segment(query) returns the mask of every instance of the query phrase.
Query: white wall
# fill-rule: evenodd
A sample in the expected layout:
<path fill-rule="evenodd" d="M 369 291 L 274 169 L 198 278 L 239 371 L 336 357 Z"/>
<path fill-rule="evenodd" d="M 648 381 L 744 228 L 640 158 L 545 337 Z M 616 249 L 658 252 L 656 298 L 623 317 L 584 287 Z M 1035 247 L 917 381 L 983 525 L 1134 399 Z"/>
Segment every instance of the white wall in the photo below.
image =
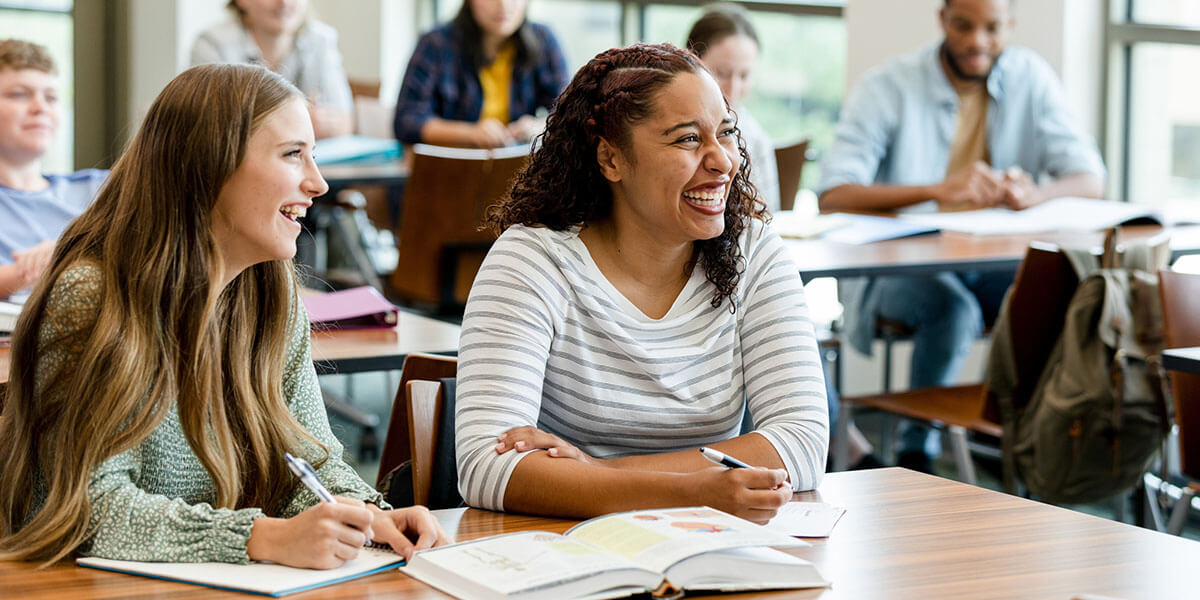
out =
<path fill-rule="evenodd" d="M 1095 136 L 1100 129 L 1100 119 L 1103 96 L 1101 92 L 1101 58 L 1104 17 L 1102 3 L 1094 0 L 1022 0 L 1015 3 L 1016 28 L 1011 43 L 1032 48 L 1047 60 L 1062 79 L 1068 100 L 1086 131 Z M 866 70 L 898 54 L 914 50 L 942 37 L 937 14 L 944 0 L 850 0 L 844 12 L 848 31 L 847 92 Z"/>

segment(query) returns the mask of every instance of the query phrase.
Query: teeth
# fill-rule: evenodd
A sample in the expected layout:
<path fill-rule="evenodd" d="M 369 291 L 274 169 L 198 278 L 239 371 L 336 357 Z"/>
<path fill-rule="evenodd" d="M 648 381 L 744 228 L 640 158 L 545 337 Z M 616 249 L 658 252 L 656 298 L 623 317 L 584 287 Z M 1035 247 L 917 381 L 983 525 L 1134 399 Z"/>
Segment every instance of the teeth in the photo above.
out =
<path fill-rule="evenodd" d="M 717 206 L 724 200 L 726 187 L 722 186 L 714 191 L 688 191 L 681 194 L 695 205 L 702 206 Z"/>
<path fill-rule="evenodd" d="M 300 205 L 292 205 L 279 209 L 281 213 L 294 219 L 305 217 L 307 212 L 307 207 Z"/>

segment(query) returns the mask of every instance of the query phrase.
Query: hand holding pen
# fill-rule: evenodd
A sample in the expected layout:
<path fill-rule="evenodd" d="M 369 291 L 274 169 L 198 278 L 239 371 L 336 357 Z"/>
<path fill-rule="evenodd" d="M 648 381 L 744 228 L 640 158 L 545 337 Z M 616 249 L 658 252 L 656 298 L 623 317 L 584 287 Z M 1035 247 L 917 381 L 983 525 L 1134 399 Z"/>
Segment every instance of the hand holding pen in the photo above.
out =
<path fill-rule="evenodd" d="M 389 545 L 408 560 L 415 551 L 453 542 L 426 508 L 418 506 L 386 511 L 372 505 L 348 498 L 335 499 L 320 481 L 314 469 L 306 460 L 285 453 L 285 458 L 291 471 L 322 501 L 321 505 L 352 503 L 365 508 L 374 517 L 365 531 L 364 544 L 375 540 Z"/>

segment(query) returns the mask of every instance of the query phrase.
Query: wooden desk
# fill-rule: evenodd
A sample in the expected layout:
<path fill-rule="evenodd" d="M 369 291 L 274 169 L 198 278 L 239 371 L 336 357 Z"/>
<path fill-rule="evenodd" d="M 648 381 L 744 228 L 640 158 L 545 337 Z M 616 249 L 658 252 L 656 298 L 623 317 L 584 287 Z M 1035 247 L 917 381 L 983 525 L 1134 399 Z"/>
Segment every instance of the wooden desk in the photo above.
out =
<path fill-rule="evenodd" d="M 918 275 L 949 271 L 975 270 L 979 271 L 1016 270 L 1030 244 L 1036 241 L 1063 246 L 1095 245 L 1098 249 L 1103 241 L 1103 232 L 1063 232 L 1048 234 L 997 235 L 973 235 L 949 231 L 940 233 L 903 238 L 861 245 L 844 244 L 818 239 L 784 240 L 805 281 L 820 277 L 846 277 L 896 275 Z M 1169 228 L 1173 258 L 1186 254 L 1200 253 L 1200 226 Z M 1123 226 L 1120 238 L 1122 242 L 1150 237 L 1162 233 L 1164 228 L 1153 225 Z"/>
<path fill-rule="evenodd" d="M 331 194 L 346 187 L 360 185 L 404 186 L 409 178 L 410 170 L 405 160 L 390 160 L 383 162 L 353 162 L 339 163 L 319 166 L 320 173 L 329 186 Z"/>
<path fill-rule="evenodd" d="M 413 313 L 400 311 L 397 325 L 391 329 L 317 330 L 312 333 L 312 352 L 314 364 L 319 374 L 346 373 L 400 369 L 405 356 L 414 352 L 451 354 L 457 352 L 460 326 Z"/>
<path fill-rule="evenodd" d="M 398 324 L 390 329 L 350 330 L 335 330 L 315 331 L 311 336 L 313 362 L 319 374 L 348 373 L 400 369 L 405 356 L 414 352 L 431 353 L 453 353 L 457 351 L 460 326 L 416 314 L 400 311 Z M 0 383 L 7 382 L 9 371 L 10 347 L 0 345 Z"/>
<path fill-rule="evenodd" d="M 1163 352 L 1163 365 L 1166 369 L 1171 370 L 1194 374 L 1200 374 L 1200 347 L 1183 348 L 1165 349 Z"/>
<path fill-rule="evenodd" d="M 829 540 L 813 539 L 813 547 L 791 550 L 795 554 L 812 561 L 834 582 L 831 589 L 720 595 L 711 598 L 848 599 L 875 598 L 1066 598 L 1089 594 L 1135 599 L 1183 598 L 1200 588 L 1200 543 L 1130 526 L 972 486 L 896 468 L 828 474 L 819 492 L 798 495 L 803 500 L 818 499 L 848 507 Z M 8 596 L 30 599 L 139 597 L 170 598 L 220 597 L 243 598 L 248 596 L 138 577 L 78 568 L 69 564 L 38 571 L 25 564 L 0 562 L 0 588 Z M 296 599 L 361 598 L 439 599 L 448 597 L 398 572 L 390 572 L 287 597 Z M 460 540 L 525 529 L 566 530 L 572 521 L 500 514 L 470 509 L 437 511 L 442 524 Z"/>

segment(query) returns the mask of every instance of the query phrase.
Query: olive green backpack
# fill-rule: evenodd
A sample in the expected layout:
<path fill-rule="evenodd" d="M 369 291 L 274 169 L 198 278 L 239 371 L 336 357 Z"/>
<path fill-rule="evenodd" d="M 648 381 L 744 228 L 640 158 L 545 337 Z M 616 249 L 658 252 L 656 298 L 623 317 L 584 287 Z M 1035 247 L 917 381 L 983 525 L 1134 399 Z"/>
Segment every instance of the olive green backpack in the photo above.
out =
<path fill-rule="evenodd" d="M 1133 487 L 1151 466 L 1171 425 L 1171 406 L 1161 363 L 1163 326 L 1156 271 L 1166 266 L 1170 254 L 1166 242 L 1133 244 L 1117 253 L 1112 233 L 1100 258 L 1085 249 L 1063 249 L 1080 281 L 1066 309 L 1061 333 L 1025 406 L 1011 394 L 1016 385 L 1009 326 L 1010 318 L 1007 298 L 994 330 L 985 383 L 1002 416 L 1005 487 L 1013 493 L 1019 480 L 1033 496 L 1050 503 L 1080 503 L 1097 501 Z"/>

